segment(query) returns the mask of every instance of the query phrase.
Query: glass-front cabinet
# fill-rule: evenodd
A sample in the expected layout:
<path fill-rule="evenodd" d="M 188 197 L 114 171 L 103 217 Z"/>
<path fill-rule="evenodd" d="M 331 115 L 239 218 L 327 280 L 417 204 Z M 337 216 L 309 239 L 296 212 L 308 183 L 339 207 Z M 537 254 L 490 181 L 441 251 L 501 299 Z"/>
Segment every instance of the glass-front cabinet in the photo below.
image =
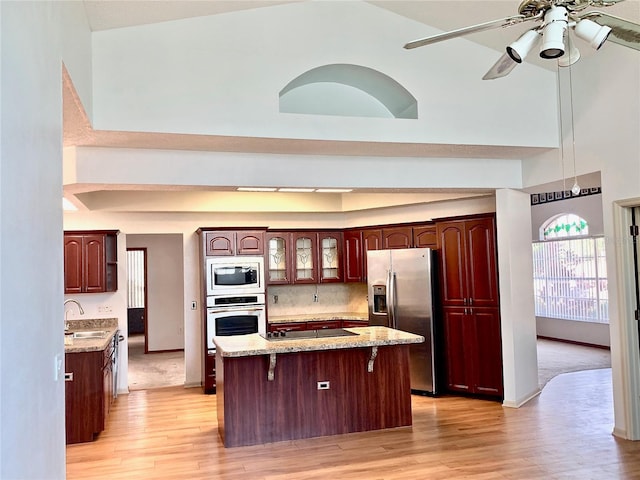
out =
<path fill-rule="evenodd" d="M 270 231 L 266 233 L 267 255 L 267 283 L 271 285 L 286 284 L 308 284 L 343 281 L 343 233 L 338 231 L 325 231 L 321 232 L 313 231 Z"/>
<path fill-rule="evenodd" d="M 296 232 L 292 234 L 292 243 L 294 250 L 294 260 L 293 283 L 318 283 L 317 235 L 315 232 Z"/>
<path fill-rule="evenodd" d="M 343 278 L 342 266 L 343 232 L 320 232 L 318 235 L 320 271 L 320 283 L 331 282 L 342 282 Z"/>
<path fill-rule="evenodd" d="M 276 232 L 272 233 L 268 232 L 266 236 L 267 242 L 268 257 L 267 268 L 267 282 L 270 284 L 287 284 L 291 283 L 290 261 L 289 257 L 290 253 L 290 245 L 291 235 L 287 232 Z"/>

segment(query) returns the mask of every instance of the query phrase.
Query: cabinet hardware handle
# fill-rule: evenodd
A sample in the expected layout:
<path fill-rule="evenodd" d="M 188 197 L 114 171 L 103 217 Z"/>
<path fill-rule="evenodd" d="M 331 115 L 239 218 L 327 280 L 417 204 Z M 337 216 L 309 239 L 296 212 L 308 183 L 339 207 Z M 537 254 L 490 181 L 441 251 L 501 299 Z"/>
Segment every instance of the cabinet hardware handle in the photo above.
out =
<path fill-rule="evenodd" d="M 73 381 L 73 372 L 69 372 L 71 373 L 66 373 L 64 374 L 64 378 L 65 382 L 72 381 Z"/>

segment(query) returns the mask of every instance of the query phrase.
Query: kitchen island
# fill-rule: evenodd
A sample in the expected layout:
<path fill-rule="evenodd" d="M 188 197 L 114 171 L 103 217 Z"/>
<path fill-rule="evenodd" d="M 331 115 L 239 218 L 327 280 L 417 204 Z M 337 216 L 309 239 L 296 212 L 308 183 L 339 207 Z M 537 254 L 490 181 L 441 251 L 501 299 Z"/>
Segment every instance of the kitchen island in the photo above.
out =
<path fill-rule="evenodd" d="M 358 327 L 332 331 L 318 330 L 318 337 L 310 338 L 313 334 L 307 331 L 303 336 L 264 338 L 258 334 L 214 337 L 216 351 L 218 431 L 226 448 L 280 441 L 406 426 L 412 425 L 409 367 L 409 345 L 425 341 L 421 336 L 384 327 Z"/>

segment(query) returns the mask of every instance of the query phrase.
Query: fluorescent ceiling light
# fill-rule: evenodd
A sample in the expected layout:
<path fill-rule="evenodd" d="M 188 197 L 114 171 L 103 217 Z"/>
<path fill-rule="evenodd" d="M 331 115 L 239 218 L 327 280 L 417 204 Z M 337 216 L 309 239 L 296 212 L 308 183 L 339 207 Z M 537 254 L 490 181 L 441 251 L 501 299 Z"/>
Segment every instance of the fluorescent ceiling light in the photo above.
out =
<path fill-rule="evenodd" d="M 347 193 L 352 192 L 353 189 L 349 189 L 331 188 L 320 188 L 315 191 L 318 193 Z"/>
<path fill-rule="evenodd" d="M 67 199 L 63 197 L 62 202 L 63 210 L 66 211 L 77 211 L 78 209 L 72 202 Z"/>
<path fill-rule="evenodd" d="M 279 188 L 278 191 L 280 192 L 301 193 L 308 193 L 313 192 L 316 190 L 312 188 Z"/>
<path fill-rule="evenodd" d="M 237 191 L 256 192 L 273 192 L 277 190 L 276 188 L 270 187 L 239 187 L 238 186 Z"/>

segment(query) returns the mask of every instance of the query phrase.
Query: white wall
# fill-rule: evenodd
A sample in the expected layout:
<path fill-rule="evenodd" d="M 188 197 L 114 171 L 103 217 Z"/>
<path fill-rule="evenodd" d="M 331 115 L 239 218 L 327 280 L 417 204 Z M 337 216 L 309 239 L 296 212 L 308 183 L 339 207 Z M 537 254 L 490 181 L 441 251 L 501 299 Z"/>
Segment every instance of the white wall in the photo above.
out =
<path fill-rule="evenodd" d="M 176 234 L 168 234 L 138 235 L 128 234 L 127 239 L 127 248 L 147 248 L 147 295 L 148 299 L 147 324 L 147 347 L 149 351 L 175 350 L 184 348 L 184 296 L 183 242 L 182 235 Z"/>
<path fill-rule="evenodd" d="M 607 253 L 607 273 L 610 296 L 609 306 L 615 425 L 614 432 L 619 436 L 632 439 L 640 439 L 640 418 L 633 413 L 640 411 L 640 403 L 636 392 L 640 391 L 639 379 L 632 373 L 639 354 L 632 309 L 627 299 L 627 285 L 634 283 L 628 269 L 625 253 L 630 247 L 626 226 L 621 224 L 625 217 L 617 205 L 630 201 L 639 204 L 640 190 L 640 144 L 637 133 L 640 129 L 640 58 L 637 51 L 608 43 L 598 53 L 575 64 L 573 68 L 573 88 L 575 112 L 576 166 L 578 175 L 601 171 L 603 224 Z M 523 163 L 523 182 L 526 187 L 561 179 L 561 165 L 557 153 L 538 156 Z M 571 155 L 566 155 L 565 171 L 572 175 Z"/>
<path fill-rule="evenodd" d="M 63 322 L 62 175 L 62 118 L 61 114 L 62 74 L 62 32 L 71 27 L 68 22 L 68 8 L 77 13 L 84 8 L 80 2 L 74 2 L 62 11 L 60 2 L 22 2 L 2 1 L 0 5 L 0 41 L 2 49 L 0 68 L 0 142 L 0 470 L 0 479 L 60 479 L 65 477 L 65 414 L 63 364 L 55 380 L 55 358 L 64 359 Z"/>
<path fill-rule="evenodd" d="M 401 47 L 410 39 L 436 33 L 434 29 L 365 2 L 341 1 L 299 3 L 99 32 L 93 34 L 94 96 L 94 125 L 97 129 L 148 132 L 163 132 L 289 138 L 421 142 L 438 144 L 511 145 L 555 147 L 558 141 L 555 96 L 550 95 L 543 101 L 513 101 L 522 98 L 522 93 L 554 88 L 554 73 L 525 62 L 512 73 L 509 82 L 481 82 L 480 78 L 499 56 L 497 52 L 464 39 L 454 40 L 446 45 L 408 51 Z M 279 114 L 279 91 L 293 79 L 313 68 L 337 63 L 358 65 L 376 70 L 394 79 L 416 97 L 419 107 L 418 120 Z M 464 62 L 453 62 L 451 58 L 464 58 Z"/>

